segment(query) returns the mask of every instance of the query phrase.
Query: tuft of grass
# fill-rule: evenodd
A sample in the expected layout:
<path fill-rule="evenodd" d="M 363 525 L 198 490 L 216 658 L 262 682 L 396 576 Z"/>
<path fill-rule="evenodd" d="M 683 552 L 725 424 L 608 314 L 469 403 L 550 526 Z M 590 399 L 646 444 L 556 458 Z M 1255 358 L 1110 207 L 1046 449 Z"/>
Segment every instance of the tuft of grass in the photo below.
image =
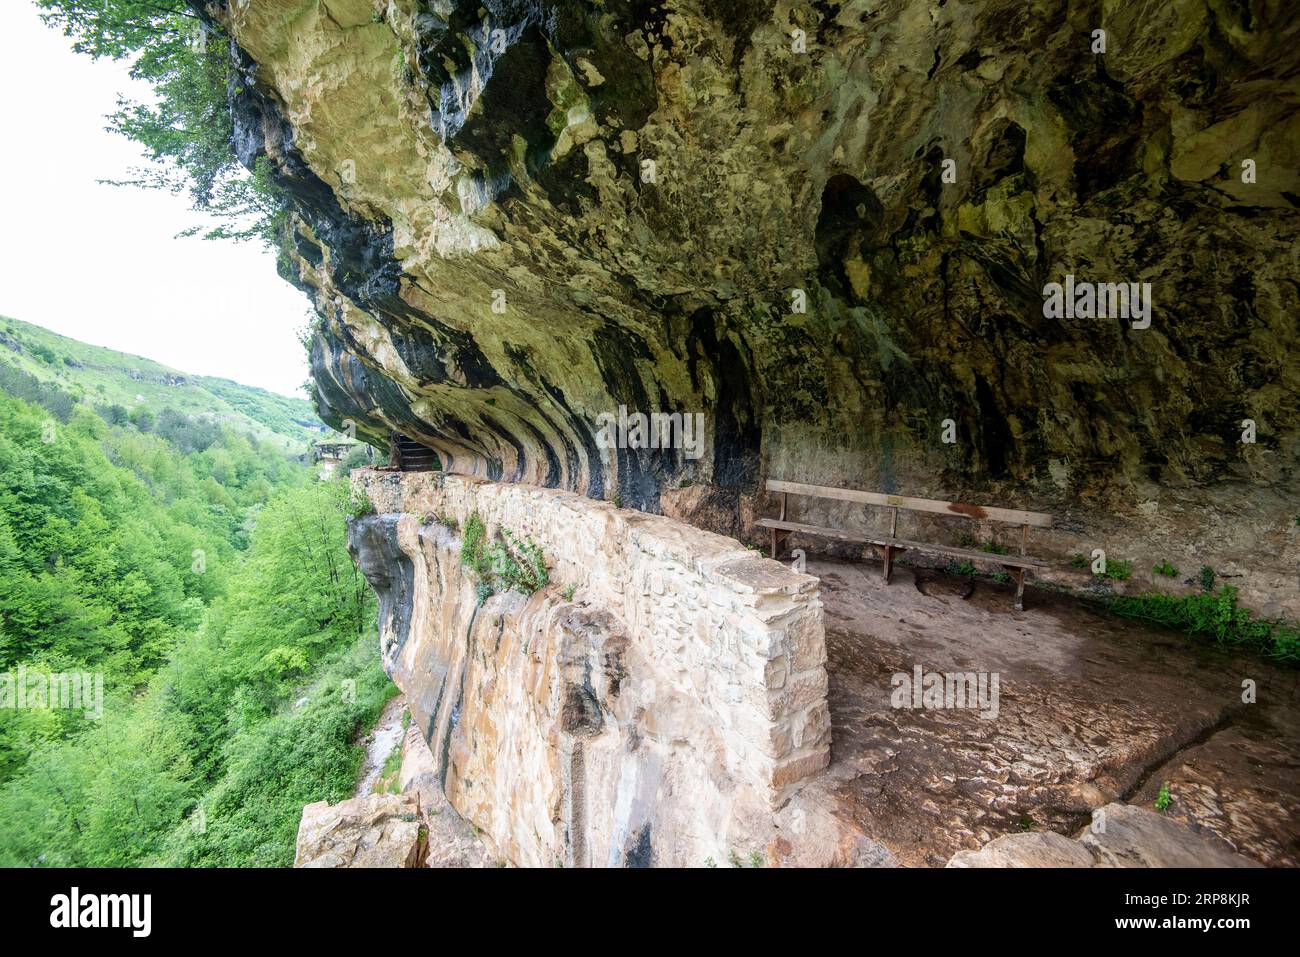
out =
<path fill-rule="evenodd" d="M 980 550 L 987 553 L 999 555 L 1007 555 L 1008 549 L 992 540 L 988 540 L 980 545 Z"/>
<path fill-rule="evenodd" d="M 1131 577 L 1132 569 L 1132 561 L 1107 557 L 1105 564 L 1105 572 L 1096 577 L 1119 581 L 1125 581 Z M 1077 553 L 1072 556 L 1070 564 L 1075 568 L 1088 569 L 1092 567 L 1092 558 Z"/>
<path fill-rule="evenodd" d="M 1212 638 L 1218 644 L 1250 647 L 1278 660 L 1300 664 L 1300 626 L 1282 619 L 1268 620 L 1255 618 L 1250 611 L 1237 606 L 1237 588 L 1225 585 L 1216 593 L 1206 592 L 1185 596 L 1175 596 L 1151 592 L 1135 596 L 1115 596 L 1108 601 L 1109 610 L 1121 616 L 1163 625 L 1192 635 Z"/>
<path fill-rule="evenodd" d="M 1165 812 L 1172 803 L 1172 799 L 1168 782 L 1164 782 L 1161 787 L 1154 803 L 1155 809 L 1161 813 Z"/>
<path fill-rule="evenodd" d="M 572 601 L 575 594 L 576 593 L 577 583 L 571 583 L 565 587 L 562 594 L 566 601 Z"/>
<path fill-rule="evenodd" d="M 1153 573 L 1159 575 L 1173 578 L 1178 576 L 1178 569 L 1167 560 L 1163 560 L 1158 564 L 1153 567 Z"/>
<path fill-rule="evenodd" d="M 467 519 L 462 537 L 461 554 L 461 565 L 481 578 L 486 577 L 490 569 L 485 553 L 487 529 L 476 511 Z"/>

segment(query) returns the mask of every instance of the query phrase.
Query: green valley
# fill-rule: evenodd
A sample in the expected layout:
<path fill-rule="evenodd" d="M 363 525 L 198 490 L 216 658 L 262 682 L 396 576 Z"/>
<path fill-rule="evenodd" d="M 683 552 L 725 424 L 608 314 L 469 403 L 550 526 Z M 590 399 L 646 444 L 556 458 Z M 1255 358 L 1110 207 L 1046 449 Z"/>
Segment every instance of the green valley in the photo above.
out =
<path fill-rule="evenodd" d="M 0 385 L 0 865 L 290 864 L 302 804 L 349 795 L 363 752 L 354 742 L 394 691 L 373 653 L 373 599 L 345 548 L 346 482 L 320 481 L 301 453 L 312 419 L 310 404 L 223 381 L 184 376 L 156 363 L 79 343 L 12 320 L 0 324 L 10 353 Z M 102 699 L 70 707 L 53 691 L 67 675 L 91 675 Z M 133 387 L 146 397 L 127 406 Z"/>

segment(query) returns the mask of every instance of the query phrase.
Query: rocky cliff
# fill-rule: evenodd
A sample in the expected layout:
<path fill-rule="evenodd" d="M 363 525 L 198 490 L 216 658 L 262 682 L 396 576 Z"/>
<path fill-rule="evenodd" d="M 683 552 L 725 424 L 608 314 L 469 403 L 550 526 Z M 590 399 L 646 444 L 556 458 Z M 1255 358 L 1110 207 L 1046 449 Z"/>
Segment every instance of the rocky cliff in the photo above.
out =
<path fill-rule="evenodd" d="M 293 201 L 281 268 L 312 297 L 320 322 L 310 348 L 319 404 L 324 419 L 384 445 L 395 430 L 434 448 L 450 471 L 569 489 L 745 535 L 767 476 L 1057 510 L 1092 544 L 1112 537 L 1252 576 L 1246 593 L 1263 604 L 1295 595 L 1300 315 L 1300 8 L 1280 0 L 1133 2 L 859 0 L 855 2 L 545 2 L 538 0 L 234 0 L 205 8 L 229 30 L 244 76 L 231 95 L 241 159 L 270 156 Z M 700 449 L 602 448 L 602 414 L 702 413 L 705 439 Z M 1050 283 L 1069 285 L 1070 303 L 1050 302 Z"/>

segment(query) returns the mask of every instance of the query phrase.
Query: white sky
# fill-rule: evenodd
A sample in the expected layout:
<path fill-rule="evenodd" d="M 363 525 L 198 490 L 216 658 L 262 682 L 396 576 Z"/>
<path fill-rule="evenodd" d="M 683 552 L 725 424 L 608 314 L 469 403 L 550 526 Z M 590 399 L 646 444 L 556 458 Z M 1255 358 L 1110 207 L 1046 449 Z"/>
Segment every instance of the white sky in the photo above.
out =
<path fill-rule="evenodd" d="M 128 78 L 126 61 L 96 61 L 74 53 L 60 30 L 43 25 L 29 0 L 0 0 L 0 314 L 37 324 L 73 338 L 154 359 L 187 373 L 215 375 L 297 396 L 307 373 L 306 357 L 295 336 L 310 310 L 305 296 L 276 276 L 274 256 L 259 244 L 174 238 L 181 230 L 200 223 L 186 195 L 103 185 L 96 180 L 127 178 L 130 167 L 148 165 L 137 144 L 103 129 L 120 93 L 148 100 L 148 86 Z"/>

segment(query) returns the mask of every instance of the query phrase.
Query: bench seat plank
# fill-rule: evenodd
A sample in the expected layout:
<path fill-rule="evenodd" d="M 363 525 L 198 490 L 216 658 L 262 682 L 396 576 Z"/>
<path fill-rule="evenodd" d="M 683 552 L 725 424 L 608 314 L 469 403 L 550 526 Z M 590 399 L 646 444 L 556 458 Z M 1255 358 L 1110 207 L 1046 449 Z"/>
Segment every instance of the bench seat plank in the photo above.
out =
<path fill-rule="evenodd" d="M 1047 561 L 1018 555 L 992 553 L 983 551 L 896 538 L 875 534 L 853 534 L 834 529 L 775 519 L 763 518 L 756 521 L 757 525 L 765 528 L 816 535 L 846 541 L 927 552 L 952 557 L 966 558 L 1013 567 L 1026 568 L 1038 568 L 1049 567 L 1051 563 Z"/>
<path fill-rule="evenodd" d="M 1054 520 L 1050 514 L 988 506 L 980 506 L 881 493 L 821 486 L 776 480 L 767 480 L 766 486 L 769 491 L 841 500 L 870 505 L 901 508 L 910 510 L 943 514 L 971 519 L 989 519 L 1019 525 L 1028 525 L 1036 527 L 1051 527 Z"/>

